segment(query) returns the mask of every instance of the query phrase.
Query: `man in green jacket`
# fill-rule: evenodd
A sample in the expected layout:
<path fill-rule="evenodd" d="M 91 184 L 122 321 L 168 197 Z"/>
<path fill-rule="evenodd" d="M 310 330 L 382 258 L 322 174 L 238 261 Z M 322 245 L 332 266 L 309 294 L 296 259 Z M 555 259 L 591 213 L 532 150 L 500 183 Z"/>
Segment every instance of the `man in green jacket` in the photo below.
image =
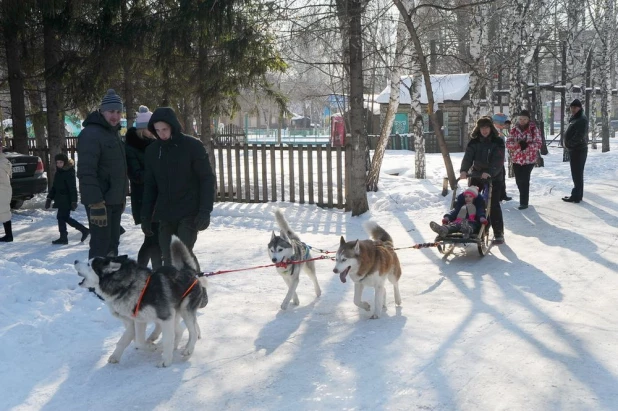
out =
<path fill-rule="evenodd" d="M 570 195 L 562 198 L 564 202 L 578 203 L 583 200 L 584 178 L 584 169 L 587 158 L 588 146 L 588 120 L 583 112 L 582 103 L 576 98 L 570 105 L 571 116 L 568 127 L 565 132 L 563 141 L 564 147 L 568 149 L 570 157 L 570 166 L 572 178 L 574 185 Z"/>
<path fill-rule="evenodd" d="M 77 170 L 81 198 L 81 202 L 85 205 L 90 225 L 90 243 L 89 258 L 110 255 L 118 255 L 121 216 L 123 212 L 127 193 L 127 169 L 124 145 L 119 136 L 120 123 L 123 106 L 120 98 L 113 89 L 109 89 L 103 98 L 98 110 L 90 114 L 83 123 L 84 129 L 79 133 L 77 148 L 78 157 Z"/>

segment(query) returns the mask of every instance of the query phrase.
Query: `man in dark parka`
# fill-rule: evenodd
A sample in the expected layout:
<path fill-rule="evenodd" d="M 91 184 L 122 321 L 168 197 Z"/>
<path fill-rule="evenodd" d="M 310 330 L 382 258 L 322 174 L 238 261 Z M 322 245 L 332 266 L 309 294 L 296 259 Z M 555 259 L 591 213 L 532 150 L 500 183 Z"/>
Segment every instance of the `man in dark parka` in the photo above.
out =
<path fill-rule="evenodd" d="M 90 114 L 83 123 L 84 129 L 79 133 L 77 148 L 78 157 L 77 162 L 77 175 L 79 182 L 81 202 L 85 205 L 90 225 L 90 243 L 89 258 L 110 255 L 118 255 L 121 216 L 126 202 L 127 188 L 127 169 L 124 145 L 119 136 L 120 122 L 123 107 L 120 97 L 110 88 L 104 97 L 98 110 Z"/>
<path fill-rule="evenodd" d="M 564 147 L 568 149 L 569 153 L 571 174 L 574 185 L 570 195 L 561 199 L 566 202 L 578 203 L 583 200 L 584 178 L 584 169 L 587 158 L 588 148 L 588 120 L 583 111 L 582 104 L 577 98 L 570 105 L 571 116 L 569 120 L 569 124 L 564 135 Z"/>
<path fill-rule="evenodd" d="M 165 107 L 155 109 L 148 123 L 148 128 L 158 139 L 148 146 L 145 153 L 145 179 L 142 212 L 142 229 L 146 235 L 152 235 L 152 220 L 159 221 L 159 242 L 163 255 L 164 265 L 171 265 L 170 254 L 170 244 L 172 235 L 176 235 L 192 251 L 199 231 L 205 230 L 210 225 L 210 215 L 213 209 L 215 180 L 205 147 L 200 140 L 182 133 L 181 126 L 172 108 Z"/>

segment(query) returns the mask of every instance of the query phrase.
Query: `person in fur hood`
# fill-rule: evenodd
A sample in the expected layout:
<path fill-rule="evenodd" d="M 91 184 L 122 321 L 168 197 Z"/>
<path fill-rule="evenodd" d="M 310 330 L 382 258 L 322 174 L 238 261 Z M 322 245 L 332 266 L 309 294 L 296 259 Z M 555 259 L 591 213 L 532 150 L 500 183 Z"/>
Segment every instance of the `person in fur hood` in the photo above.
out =
<path fill-rule="evenodd" d="M 448 213 L 443 216 L 442 225 L 432 221 L 429 227 L 441 237 L 441 238 L 453 233 L 460 232 L 463 234 L 463 238 L 469 238 L 471 234 L 477 231 L 481 224 L 488 224 L 485 211 L 485 202 L 482 196 L 479 195 L 478 187 L 474 186 L 470 186 L 462 193 L 458 195 L 454 208 Z"/>
<path fill-rule="evenodd" d="M 52 241 L 52 244 L 60 245 L 64 245 L 68 244 L 68 239 L 67 224 L 77 230 L 81 233 L 81 242 L 85 241 L 90 234 L 89 229 L 74 219 L 70 215 L 71 211 L 75 211 L 78 205 L 76 181 L 76 174 L 73 160 L 68 158 L 66 154 L 60 153 L 55 156 L 56 170 L 52 187 L 48 194 L 45 205 L 45 209 L 49 209 L 54 200 L 54 208 L 57 208 L 57 217 L 60 236 L 57 240 Z"/>
<path fill-rule="evenodd" d="M 490 117 L 481 117 L 477 122 L 476 126 L 471 135 L 460 168 L 460 179 L 466 179 L 469 172 L 480 176 L 480 178 L 474 178 L 471 184 L 482 187 L 483 181 L 491 177 L 492 184 L 491 205 L 491 223 L 494 236 L 493 244 L 499 245 L 504 243 L 504 225 L 500 201 L 504 185 L 504 174 L 505 142 L 500 136 Z"/>
<path fill-rule="evenodd" d="M 148 129 L 148 123 L 152 115 L 148 108 L 143 105 L 139 107 L 136 119 L 136 127 L 129 128 L 125 136 L 126 144 L 126 155 L 131 194 L 131 209 L 135 224 L 140 226 L 142 219 L 141 211 L 143 203 L 144 189 L 145 159 L 144 159 L 146 148 L 155 141 L 155 137 Z M 144 236 L 143 243 L 138 252 L 137 260 L 140 265 L 146 267 L 150 261 L 153 270 L 162 266 L 162 253 L 158 239 L 159 225 L 157 221 L 152 221 L 151 228 L 156 235 L 148 236 Z"/>

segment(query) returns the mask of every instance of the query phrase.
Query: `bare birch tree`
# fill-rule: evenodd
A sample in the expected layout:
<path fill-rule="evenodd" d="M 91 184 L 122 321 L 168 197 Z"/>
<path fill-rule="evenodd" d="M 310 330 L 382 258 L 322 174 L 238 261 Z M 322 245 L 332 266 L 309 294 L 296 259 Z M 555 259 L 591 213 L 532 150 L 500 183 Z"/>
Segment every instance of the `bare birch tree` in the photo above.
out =
<path fill-rule="evenodd" d="M 380 170 L 386 148 L 397 111 L 399 106 L 400 98 L 401 78 L 403 73 L 404 63 L 404 50 L 409 43 L 407 29 L 403 20 L 400 16 L 397 24 L 395 50 L 395 54 L 391 70 L 390 81 L 390 94 L 388 106 L 383 120 L 382 121 L 380 135 L 376 147 L 367 179 L 367 190 L 372 191 L 377 191 Z M 410 0 L 403 0 L 408 2 Z"/>
<path fill-rule="evenodd" d="M 457 181 L 446 142 L 443 135 L 434 110 L 434 102 L 433 91 L 430 78 L 430 74 L 428 65 L 416 27 L 412 20 L 412 16 L 418 11 L 418 5 L 408 12 L 401 0 L 392 0 L 404 19 L 407 28 L 410 34 L 419 62 L 420 69 L 422 74 L 425 85 L 428 100 L 427 107 L 429 118 L 433 126 L 436 137 L 443 159 L 451 188 L 455 189 Z"/>
<path fill-rule="evenodd" d="M 470 48 L 471 66 L 469 96 L 470 94 L 470 106 L 468 112 L 468 134 L 471 134 L 479 117 L 487 113 L 487 108 L 493 112 L 493 101 L 489 100 L 486 108 L 482 109 L 482 98 L 486 97 L 487 71 L 487 60 L 488 32 L 487 17 L 489 5 L 485 3 L 476 5 L 472 8 L 472 12 L 470 32 Z"/>
<path fill-rule="evenodd" d="M 615 19 L 614 4 L 615 0 L 604 0 L 604 11 L 602 35 L 600 39 L 600 53 L 602 60 L 602 66 L 598 71 L 600 79 L 600 92 L 602 124 L 601 127 L 602 152 L 606 152 L 610 150 L 609 142 L 610 132 L 610 125 L 609 120 L 611 112 L 612 102 L 612 66 L 611 62 L 612 50 L 613 45 L 612 41 L 615 36 Z"/>

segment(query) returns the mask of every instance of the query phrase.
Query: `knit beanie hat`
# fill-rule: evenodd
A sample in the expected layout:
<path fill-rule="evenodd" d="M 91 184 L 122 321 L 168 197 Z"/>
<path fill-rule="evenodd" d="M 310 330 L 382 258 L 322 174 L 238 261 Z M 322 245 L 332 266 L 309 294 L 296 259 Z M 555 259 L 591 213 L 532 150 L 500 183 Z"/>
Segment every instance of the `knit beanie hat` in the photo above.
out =
<path fill-rule="evenodd" d="M 152 112 L 150 112 L 148 107 L 143 105 L 140 105 L 136 118 L 136 128 L 139 129 L 145 129 L 148 127 L 148 123 L 152 115 Z"/>
<path fill-rule="evenodd" d="M 579 99 L 575 99 L 571 102 L 570 107 L 578 107 L 582 108 L 582 104 L 580 100 Z"/>
<path fill-rule="evenodd" d="M 467 194 L 472 195 L 473 198 L 476 198 L 478 195 L 478 188 L 475 186 L 471 186 L 467 188 L 466 189 L 463 194 L 464 194 L 464 197 Z"/>
<path fill-rule="evenodd" d="M 62 153 L 55 155 L 54 160 L 55 161 L 63 161 L 65 165 L 68 163 L 68 157 L 66 154 Z"/>
<path fill-rule="evenodd" d="M 524 117 L 531 118 L 530 112 L 527 110 L 524 109 L 520 111 L 519 116 L 522 117 L 522 116 Z"/>
<path fill-rule="evenodd" d="M 100 111 L 110 111 L 115 110 L 122 111 L 123 105 L 120 96 L 117 95 L 114 89 L 109 89 L 106 94 L 103 98 L 99 107 Z"/>
<path fill-rule="evenodd" d="M 479 129 L 483 127 L 491 127 L 493 126 L 493 122 L 491 118 L 489 117 L 483 117 L 479 118 L 476 125 Z"/>

